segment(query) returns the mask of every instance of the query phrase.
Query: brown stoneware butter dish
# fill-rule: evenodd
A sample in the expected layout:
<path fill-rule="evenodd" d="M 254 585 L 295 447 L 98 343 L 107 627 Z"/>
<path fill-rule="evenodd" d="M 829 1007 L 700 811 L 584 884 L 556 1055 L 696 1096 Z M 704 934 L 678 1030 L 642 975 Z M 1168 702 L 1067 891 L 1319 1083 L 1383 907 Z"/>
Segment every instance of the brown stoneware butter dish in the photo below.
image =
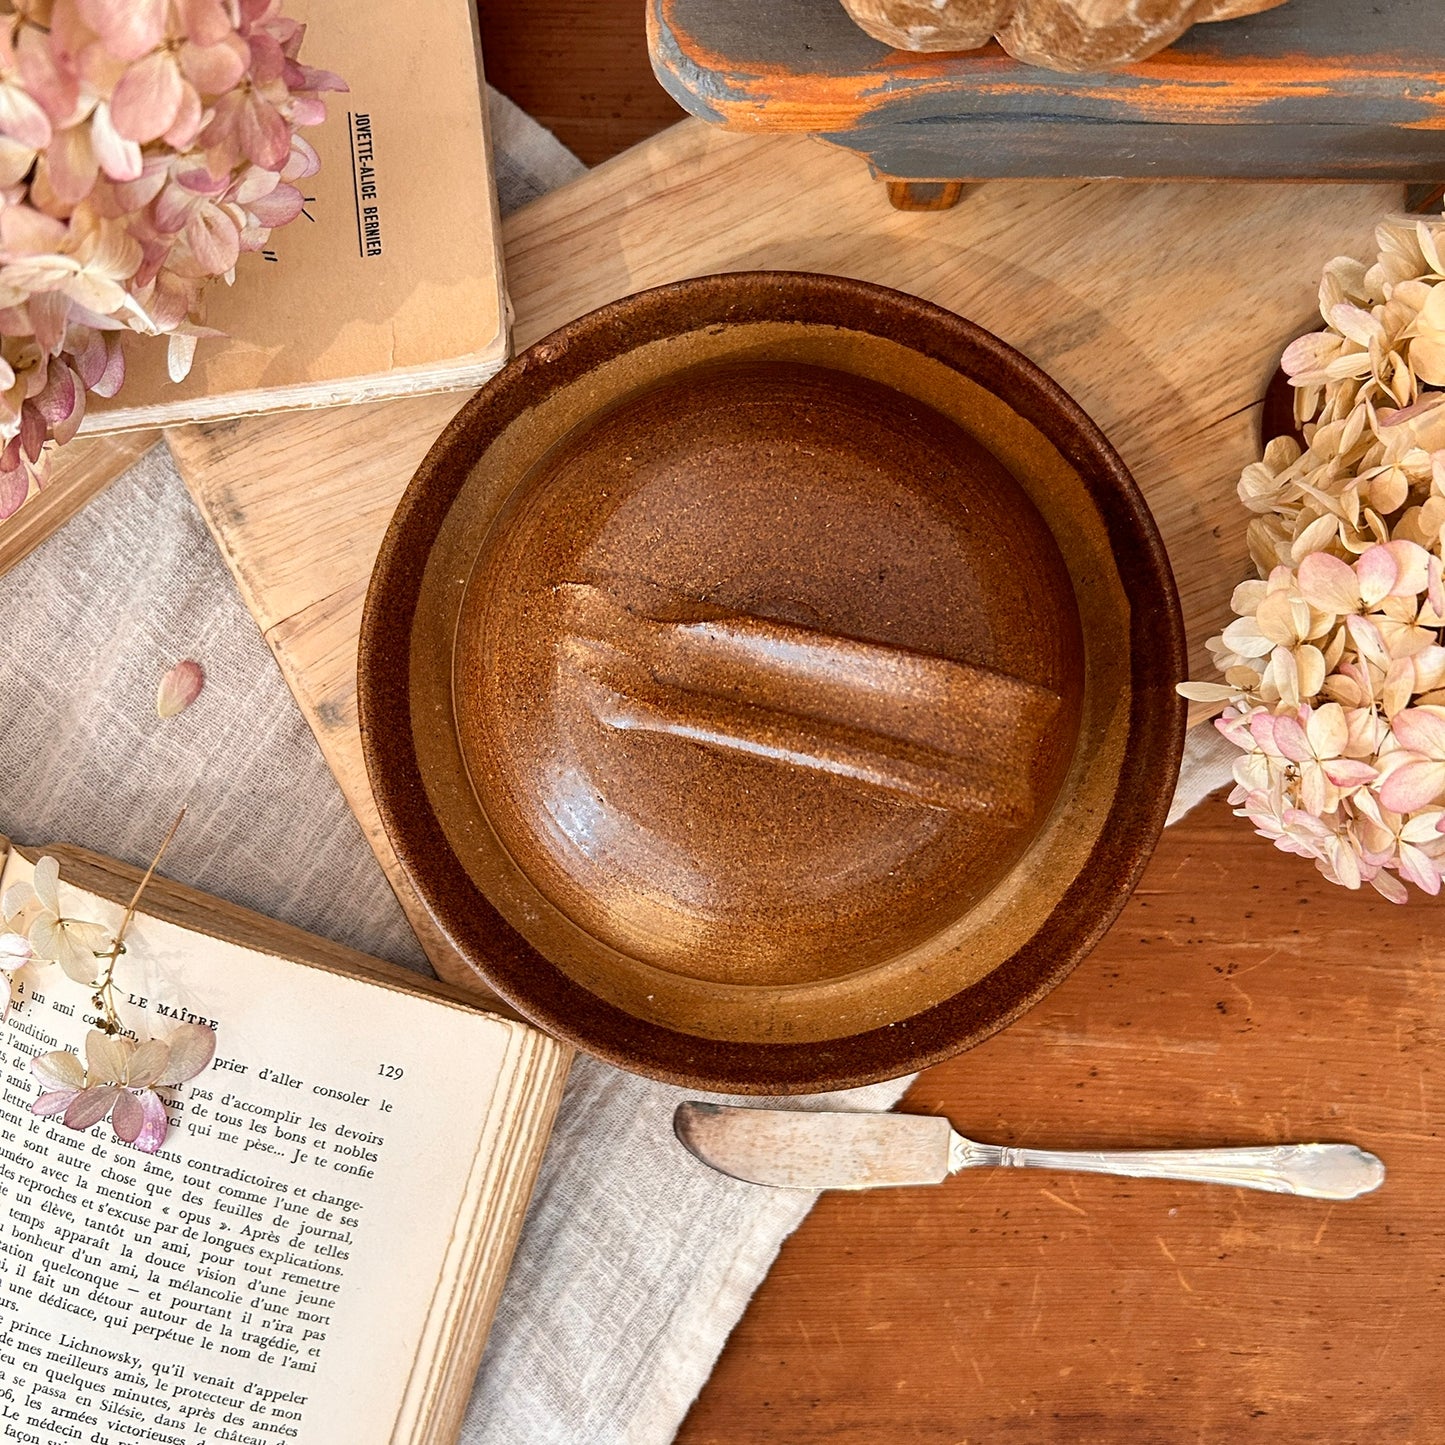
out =
<path fill-rule="evenodd" d="M 687 281 L 620 300 L 565 327 L 517 358 L 462 410 L 422 463 L 386 535 L 368 596 L 360 649 L 359 700 L 366 760 L 385 828 L 407 875 L 450 939 L 488 985 L 540 1025 L 619 1065 L 698 1088 L 763 1094 L 830 1089 L 902 1074 L 976 1043 L 1020 1014 L 1067 974 L 1113 920 L 1143 866 L 1168 810 L 1183 736 L 1183 629 L 1169 565 L 1144 502 L 1106 438 L 1049 378 L 989 333 L 922 300 L 822 274 L 740 273 Z"/>

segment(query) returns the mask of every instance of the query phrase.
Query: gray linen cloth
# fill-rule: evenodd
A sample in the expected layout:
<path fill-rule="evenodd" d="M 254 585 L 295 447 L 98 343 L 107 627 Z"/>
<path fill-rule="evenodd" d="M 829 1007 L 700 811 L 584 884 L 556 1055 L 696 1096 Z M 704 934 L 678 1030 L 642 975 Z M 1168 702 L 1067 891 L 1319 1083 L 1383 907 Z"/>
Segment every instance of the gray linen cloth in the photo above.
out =
<path fill-rule="evenodd" d="M 0 829 L 25 842 L 73 842 L 143 865 L 181 803 L 189 815 L 165 862 L 172 877 L 355 947 L 424 970 L 424 957 L 165 450 L 160 446 L 0 581 Z M 670 1119 L 680 1092 L 582 1057 L 574 1069 L 462 1432 L 465 1445 L 659 1445 L 671 1439 L 748 1299 L 813 1197 L 730 1182 L 699 1165 L 673 1142 Z M 493 96 L 493 133 L 503 210 L 537 196 L 582 169 L 573 156 L 507 101 Z M 174 661 L 189 655 L 204 663 L 208 684 L 193 708 L 165 724 L 153 712 L 157 680 Z M 1194 738 L 1177 811 L 1225 780 L 1223 743 Z M 898 1099 L 907 1080 L 807 1104 L 882 1109 Z"/>

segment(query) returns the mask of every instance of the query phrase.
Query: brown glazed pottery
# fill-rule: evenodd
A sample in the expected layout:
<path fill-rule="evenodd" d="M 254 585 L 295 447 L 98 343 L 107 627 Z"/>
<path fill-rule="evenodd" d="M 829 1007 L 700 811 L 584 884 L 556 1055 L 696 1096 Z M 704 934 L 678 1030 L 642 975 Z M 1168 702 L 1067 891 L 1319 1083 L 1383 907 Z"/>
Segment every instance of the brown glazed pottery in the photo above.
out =
<path fill-rule="evenodd" d="M 1104 436 L 1049 378 L 986 331 L 913 297 L 838 277 L 766 272 L 706 277 L 631 296 L 569 324 L 519 357 L 462 410 L 425 459 L 389 527 L 370 587 L 361 638 L 359 700 L 365 756 L 384 824 L 405 872 L 447 936 L 488 985 L 538 1024 L 623 1067 L 704 1089 L 772 1094 L 838 1088 L 902 1074 L 976 1043 L 1020 1014 L 1070 971 L 1121 908 L 1164 822 L 1183 739 L 1183 628 L 1168 562 L 1142 497 Z"/>

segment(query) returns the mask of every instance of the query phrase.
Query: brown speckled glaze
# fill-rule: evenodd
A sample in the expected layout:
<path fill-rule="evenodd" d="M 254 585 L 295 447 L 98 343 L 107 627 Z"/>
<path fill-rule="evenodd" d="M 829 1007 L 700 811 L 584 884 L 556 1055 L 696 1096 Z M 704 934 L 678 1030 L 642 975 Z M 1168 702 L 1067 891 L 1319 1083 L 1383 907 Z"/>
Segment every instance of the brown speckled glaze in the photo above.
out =
<path fill-rule="evenodd" d="M 1083 674 L 1071 584 L 1049 532 L 1017 482 L 960 428 L 885 386 L 821 367 L 760 361 L 685 370 L 574 430 L 527 479 L 492 529 L 466 589 L 456 652 L 456 709 L 463 754 L 483 812 L 508 853 L 555 908 L 616 952 L 669 973 L 746 986 L 788 986 L 876 967 L 937 935 L 994 886 L 1028 844 L 1032 819 L 1048 812 L 1072 751 Z M 546 915 L 516 925 L 548 951 Z"/>
<path fill-rule="evenodd" d="M 838 277 L 747 272 L 691 281 L 630 297 L 576 321 L 523 354 L 461 412 L 424 461 L 387 534 L 368 598 L 360 655 L 360 709 L 367 762 L 384 823 L 404 867 L 445 931 L 488 983 L 541 1025 L 620 1065 L 698 1087 L 751 1093 L 838 1088 L 909 1071 L 987 1037 L 1063 977 L 1117 913 L 1163 822 L 1182 744 L 1183 629 L 1167 563 L 1142 499 L 1109 444 L 1055 384 L 988 333 L 914 298 Z"/>

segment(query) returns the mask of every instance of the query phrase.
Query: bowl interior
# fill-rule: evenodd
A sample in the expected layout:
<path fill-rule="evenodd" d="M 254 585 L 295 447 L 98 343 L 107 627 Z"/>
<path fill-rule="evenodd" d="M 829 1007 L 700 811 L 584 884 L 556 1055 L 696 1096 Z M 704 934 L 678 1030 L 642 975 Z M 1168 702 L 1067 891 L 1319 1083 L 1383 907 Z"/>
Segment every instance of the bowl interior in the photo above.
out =
<path fill-rule="evenodd" d="M 404 865 L 469 962 L 525 1013 L 608 1058 L 665 1077 L 736 1090 L 823 1088 L 901 1072 L 987 1036 L 1061 978 L 1117 912 L 1159 828 L 1176 772 L 1183 714 L 1170 692 L 1182 665 L 1182 630 L 1162 548 L 1128 475 L 1096 430 L 1050 381 L 987 334 L 920 302 L 836 278 L 737 276 L 647 292 L 567 328 L 565 344 L 537 347 L 476 399 L 432 451 L 392 525 L 369 600 L 360 669 L 364 740 L 384 819 Z M 859 734 L 849 709 L 801 706 L 795 681 L 713 685 L 659 676 L 655 640 L 728 630 L 768 641 L 767 667 L 820 639 L 862 665 L 863 687 L 959 667 L 983 669 L 1046 700 L 1047 718 L 1015 748 L 1008 808 L 933 793 L 936 736 L 918 753 L 914 713 L 931 727 L 927 690 L 878 702 L 887 718 Z M 950 777 L 974 762 L 965 738 Z"/>

